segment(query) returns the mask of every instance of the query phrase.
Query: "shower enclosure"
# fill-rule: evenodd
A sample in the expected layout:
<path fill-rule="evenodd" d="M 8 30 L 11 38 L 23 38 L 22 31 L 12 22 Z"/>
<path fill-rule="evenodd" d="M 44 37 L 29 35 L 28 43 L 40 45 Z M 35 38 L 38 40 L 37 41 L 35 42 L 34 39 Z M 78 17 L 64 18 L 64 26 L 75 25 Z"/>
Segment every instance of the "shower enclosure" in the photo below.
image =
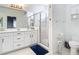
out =
<path fill-rule="evenodd" d="M 49 45 L 48 41 L 49 43 L 48 38 L 48 25 L 47 20 L 48 16 L 47 18 L 47 13 L 43 12 L 40 12 L 36 13 L 28 17 L 28 22 L 29 28 L 33 29 L 36 28 L 39 30 L 39 39 L 40 43 L 41 43 L 46 46 L 48 47 Z"/>

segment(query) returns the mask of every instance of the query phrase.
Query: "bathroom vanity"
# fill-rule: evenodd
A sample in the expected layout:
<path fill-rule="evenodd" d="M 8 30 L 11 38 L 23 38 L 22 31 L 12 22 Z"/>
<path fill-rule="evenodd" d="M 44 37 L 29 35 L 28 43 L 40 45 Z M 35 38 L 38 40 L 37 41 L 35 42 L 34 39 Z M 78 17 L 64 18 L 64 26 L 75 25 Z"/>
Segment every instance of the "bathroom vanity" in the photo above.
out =
<path fill-rule="evenodd" d="M 19 49 L 30 46 L 37 43 L 38 37 L 38 31 L 36 30 L 27 29 L 27 30 L 22 29 L 22 30 L 17 31 L 19 30 L 10 30 L 0 31 L 0 54 L 9 52 L 15 50 Z"/>
<path fill-rule="evenodd" d="M 32 45 L 38 43 L 39 32 L 38 34 L 39 30 L 34 27 L 36 26 L 32 26 L 32 29 L 30 25 L 27 24 L 29 23 L 27 17 L 27 12 L 24 10 L 20 10 L 9 8 L 4 6 L 0 6 L 0 16 L 1 14 L 0 19 L 0 54 L 4 54 L 15 50 L 27 47 Z"/>

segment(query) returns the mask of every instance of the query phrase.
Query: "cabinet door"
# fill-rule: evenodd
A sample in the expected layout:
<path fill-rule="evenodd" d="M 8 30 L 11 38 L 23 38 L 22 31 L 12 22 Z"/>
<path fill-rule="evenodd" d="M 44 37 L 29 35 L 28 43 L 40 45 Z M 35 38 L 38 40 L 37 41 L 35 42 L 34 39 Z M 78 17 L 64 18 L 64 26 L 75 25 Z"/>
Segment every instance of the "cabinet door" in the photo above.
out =
<path fill-rule="evenodd" d="M 23 47 L 25 47 L 24 41 L 19 41 L 21 42 L 15 42 L 14 45 L 14 49 L 19 49 Z"/>
<path fill-rule="evenodd" d="M 2 51 L 2 38 L 0 36 L 0 54 Z"/>
<path fill-rule="evenodd" d="M 25 46 L 31 45 L 30 33 L 31 32 L 25 32 Z"/>
<path fill-rule="evenodd" d="M 0 53 L 2 53 L 2 41 L 3 33 L 0 33 Z"/>
<path fill-rule="evenodd" d="M 33 31 L 29 34 L 31 35 L 31 40 L 32 44 L 33 44 L 37 43 L 38 39 L 38 32 L 37 31 Z"/>
<path fill-rule="evenodd" d="M 13 49 L 13 33 L 4 33 L 3 37 L 4 36 L 2 39 L 2 51 L 5 52 L 9 51 Z"/>

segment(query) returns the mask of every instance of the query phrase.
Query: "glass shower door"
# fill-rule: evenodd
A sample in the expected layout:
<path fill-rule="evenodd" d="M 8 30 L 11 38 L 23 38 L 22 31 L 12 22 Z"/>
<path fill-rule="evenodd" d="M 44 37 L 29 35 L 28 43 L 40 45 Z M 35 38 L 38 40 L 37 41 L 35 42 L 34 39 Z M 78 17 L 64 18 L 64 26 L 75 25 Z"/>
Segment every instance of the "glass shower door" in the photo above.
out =
<path fill-rule="evenodd" d="M 48 36 L 48 28 L 47 15 L 45 12 L 41 12 L 34 14 L 28 18 L 28 21 L 31 23 L 28 25 L 30 25 L 31 28 L 32 24 L 31 26 L 30 24 L 34 23 L 33 24 L 34 28 L 37 28 L 39 31 L 39 42 L 48 47 L 49 45 L 48 41 L 49 43 Z M 32 22 L 31 22 L 31 21 L 32 21 Z"/>
<path fill-rule="evenodd" d="M 41 30 L 41 33 L 40 31 L 41 35 L 41 39 L 40 42 L 46 46 L 49 46 L 48 33 L 48 25 L 47 18 L 47 14 L 43 12 L 41 14 L 41 28 L 40 26 Z"/>

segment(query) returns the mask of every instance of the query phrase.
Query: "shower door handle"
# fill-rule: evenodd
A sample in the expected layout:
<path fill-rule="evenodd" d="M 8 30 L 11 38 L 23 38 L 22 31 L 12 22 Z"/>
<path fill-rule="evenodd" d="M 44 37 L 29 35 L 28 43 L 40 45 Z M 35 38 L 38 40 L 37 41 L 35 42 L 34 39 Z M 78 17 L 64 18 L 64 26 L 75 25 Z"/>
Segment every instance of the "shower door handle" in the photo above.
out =
<path fill-rule="evenodd" d="M 31 35 L 30 33 L 30 37 L 31 39 Z"/>
<path fill-rule="evenodd" d="M 33 34 L 31 36 L 33 39 Z"/>

